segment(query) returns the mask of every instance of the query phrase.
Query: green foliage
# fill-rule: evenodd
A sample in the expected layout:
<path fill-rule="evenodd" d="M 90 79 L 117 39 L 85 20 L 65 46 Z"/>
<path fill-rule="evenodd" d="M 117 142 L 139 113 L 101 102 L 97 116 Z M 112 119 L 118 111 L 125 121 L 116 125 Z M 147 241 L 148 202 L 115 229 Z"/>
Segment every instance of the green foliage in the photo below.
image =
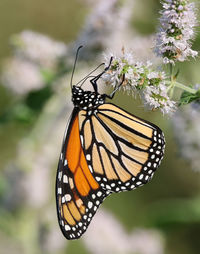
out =
<path fill-rule="evenodd" d="M 42 110 L 43 107 L 45 103 L 52 95 L 53 94 L 51 86 L 48 85 L 43 88 L 39 90 L 30 92 L 26 98 L 24 102 L 30 109 L 34 111 L 38 111 Z"/>
<path fill-rule="evenodd" d="M 195 94 L 189 93 L 191 92 L 184 91 L 181 95 L 179 105 L 180 106 L 186 105 L 192 102 L 200 100 L 200 88 Z"/>
<path fill-rule="evenodd" d="M 55 73 L 50 70 L 46 69 L 43 69 L 40 71 L 42 76 L 44 80 L 44 83 L 48 83 L 52 82 L 53 78 L 54 80 L 55 74 Z"/>
<path fill-rule="evenodd" d="M 22 100 L 12 105 L 3 112 L 0 116 L 0 124 L 5 124 L 5 123 L 14 121 L 21 122 L 29 123 L 36 119 L 37 115 L 42 112 L 42 109 L 46 102 L 52 95 L 53 94 L 52 89 L 50 86 L 45 86 L 45 87 L 41 89 L 36 91 L 32 91 Z"/>

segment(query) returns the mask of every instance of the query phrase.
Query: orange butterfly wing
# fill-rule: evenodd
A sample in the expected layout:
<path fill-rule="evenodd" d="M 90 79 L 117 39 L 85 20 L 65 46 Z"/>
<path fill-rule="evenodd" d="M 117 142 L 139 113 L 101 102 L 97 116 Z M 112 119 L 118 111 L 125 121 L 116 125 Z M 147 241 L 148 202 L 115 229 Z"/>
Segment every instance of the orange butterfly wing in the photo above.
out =
<path fill-rule="evenodd" d="M 64 138 L 63 146 L 59 162 L 56 184 L 56 194 L 58 218 L 61 230 L 67 239 L 77 239 L 84 233 L 88 226 L 99 205 L 101 204 L 106 195 L 105 191 L 102 190 L 90 171 L 81 145 L 79 130 L 78 113 L 76 108 L 72 114 L 72 115 L 67 134 Z"/>

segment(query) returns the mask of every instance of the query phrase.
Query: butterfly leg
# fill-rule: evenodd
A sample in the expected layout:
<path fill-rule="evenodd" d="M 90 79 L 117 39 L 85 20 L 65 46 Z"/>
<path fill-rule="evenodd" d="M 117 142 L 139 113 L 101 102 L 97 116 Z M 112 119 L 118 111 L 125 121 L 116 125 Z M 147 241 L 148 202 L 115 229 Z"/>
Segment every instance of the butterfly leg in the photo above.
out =
<path fill-rule="evenodd" d="M 113 99 L 113 98 L 115 94 L 119 89 L 123 83 L 125 79 L 125 74 L 123 74 L 121 83 L 117 86 L 117 84 L 114 89 L 110 95 L 106 95 L 107 98 L 112 99 Z"/>
<path fill-rule="evenodd" d="M 97 82 L 102 75 L 110 68 L 113 58 L 112 56 L 110 59 L 109 65 L 103 70 L 105 71 L 103 71 L 98 75 L 96 76 L 92 79 L 90 81 L 93 87 L 95 92 L 98 93 L 97 84 Z"/>

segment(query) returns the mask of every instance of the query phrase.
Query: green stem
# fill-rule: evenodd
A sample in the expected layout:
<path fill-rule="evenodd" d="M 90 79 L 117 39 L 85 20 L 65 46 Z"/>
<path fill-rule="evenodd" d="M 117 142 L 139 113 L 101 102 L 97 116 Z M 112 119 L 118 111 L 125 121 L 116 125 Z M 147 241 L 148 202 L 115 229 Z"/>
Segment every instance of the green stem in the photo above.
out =
<path fill-rule="evenodd" d="M 171 82 L 173 78 L 173 66 L 174 65 L 170 64 L 170 72 Z"/>
<path fill-rule="evenodd" d="M 196 90 L 187 86 L 184 85 L 178 82 L 174 81 L 167 81 L 165 82 L 167 85 L 171 85 L 169 87 L 169 89 L 174 86 L 182 89 L 190 93 L 195 94 L 196 92 Z"/>
<path fill-rule="evenodd" d="M 173 97 L 174 87 L 173 72 L 173 66 L 174 65 L 170 64 L 170 78 L 171 82 L 170 80 L 170 85 L 168 89 L 170 98 L 172 98 Z"/>
<path fill-rule="evenodd" d="M 194 89 L 184 85 L 178 82 L 175 82 L 175 86 L 184 90 L 193 94 L 195 94 L 197 91 Z"/>

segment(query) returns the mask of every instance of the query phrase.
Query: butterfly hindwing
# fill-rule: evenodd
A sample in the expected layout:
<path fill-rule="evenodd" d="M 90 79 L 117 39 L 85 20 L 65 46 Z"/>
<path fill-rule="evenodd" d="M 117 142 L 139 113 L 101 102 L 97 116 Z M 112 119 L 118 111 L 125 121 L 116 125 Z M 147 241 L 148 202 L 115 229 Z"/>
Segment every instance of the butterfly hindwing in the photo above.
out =
<path fill-rule="evenodd" d="M 107 192 L 115 192 L 131 190 L 148 182 L 152 177 L 155 171 L 160 164 L 163 156 L 165 143 L 162 131 L 155 125 L 128 113 L 115 105 L 107 103 L 99 106 L 90 117 L 87 115 L 86 111 L 82 110 L 79 113 L 79 125 L 82 144 L 87 163 L 89 168 L 99 185 Z"/>
<path fill-rule="evenodd" d="M 102 189 L 89 170 L 88 166 L 81 144 L 79 130 L 78 110 L 74 109 L 68 129 L 66 134 L 65 134 L 60 158 L 58 168 L 56 183 L 56 195 L 58 218 L 61 230 L 67 239 L 77 239 L 84 233 L 88 226 L 97 209 L 107 195 L 105 190 Z"/>

